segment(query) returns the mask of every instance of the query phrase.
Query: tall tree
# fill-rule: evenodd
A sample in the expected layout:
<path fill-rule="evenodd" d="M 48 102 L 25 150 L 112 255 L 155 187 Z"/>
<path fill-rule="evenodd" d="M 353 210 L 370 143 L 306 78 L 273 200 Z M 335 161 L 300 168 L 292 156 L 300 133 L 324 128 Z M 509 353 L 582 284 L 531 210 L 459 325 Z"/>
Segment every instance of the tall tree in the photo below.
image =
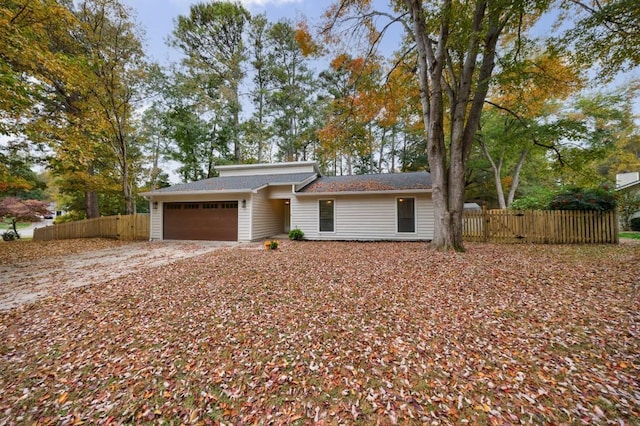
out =
<path fill-rule="evenodd" d="M 222 101 L 222 109 L 215 111 L 215 114 L 224 114 L 229 117 L 222 132 L 229 135 L 228 140 L 233 142 L 234 161 L 240 161 L 242 156 L 239 135 L 241 105 L 239 87 L 244 76 L 243 65 L 245 58 L 245 51 L 243 39 L 244 29 L 250 18 L 249 12 L 238 3 L 214 1 L 210 3 L 198 3 L 191 6 L 189 16 L 178 16 L 171 43 L 182 50 L 186 56 L 183 63 L 198 82 L 202 89 L 213 97 Z"/>
<path fill-rule="evenodd" d="M 98 216 L 97 195 L 92 181 L 93 173 L 94 144 L 88 134 L 98 134 L 90 129 L 99 129 L 95 105 L 90 107 L 88 101 L 88 88 L 92 86 L 91 71 L 88 66 L 87 52 L 81 41 L 84 31 L 73 11 L 54 1 L 34 2 L 27 0 L 11 2 L 9 11 L 4 10 L 4 16 L 11 16 L 7 29 L 10 42 L 6 45 L 16 47 L 7 49 L 7 63 L 19 76 L 16 93 L 22 94 L 28 108 L 16 108 L 20 125 L 15 130 L 27 134 L 30 140 L 39 143 L 47 143 L 54 151 L 52 166 L 57 172 L 65 168 L 74 174 L 83 173 L 83 177 L 77 180 L 84 190 L 87 214 L 91 216 Z M 16 104 L 24 106 L 23 101 Z"/>
<path fill-rule="evenodd" d="M 333 174 L 373 173 L 378 167 L 374 162 L 374 155 L 378 152 L 377 119 L 384 119 L 385 105 L 385 92 L 381 80 L 382 68 L 380 63 L 372 59 L 368 61 L 361 57 L 354 58 L 346 54 L 339 54 L 331 62 L 331 69 L 321 73 L 320 77 L 330 100 L 324 125 L 318 132 L 322 153 L 329 159 L 333 158 Z M 346 168 L 341 166 L 343 159 L 346 163 Z"/>
<path fill-rule="evenodd" d="M 117 171 L 125 206 L 124 210 L 125 214 L 135 213 L 135 191 L 141 151 L 136 140 L 133 125 L 135 96 L 144 74 L 144 55 L 139 37 L 130 16 L 130 11 L 117 0 L 88 0 L 80 3 L 77 15 L 85 30 L 84 43 L 88 51 L 92 71 L 94 75 L 94 85 L 90 88 L 90 92 L 100 110 L 105 125 L 103 141 L 111 150 L 116 161 Z"/>
<path fill-rule="evenodd" d="M 252 17 L 248 35 L 248 46 L 251 68 L 253 74 L 252 81 L 253 85 L 249 95 L 254 108 L 253 114 L 245 124 L 245 136 L 247 148 L 255 143 L 255 158 L 259 164 L 271 156 L 266 155 L 270 152 L 269 141 L 270 133 L 268 123 L 267 102 L 269 78 L 269 46 L 268 33 L 270 25 L 265 15 L 263 14 Z"/>
<path fill-rule="evenodd" d="M 512 52 L 505 52 L 501 55 L 510 59 L 501 61 L 504 65 L 498 72 L 487 102 L 491 105 L 482 121 L 482 128 L 477 136 L 482 152 L 492 169 L 499 208 L 503 209 L 508 207 L 514 199 L 520 180 L 520 174 L 527 159 L 532 153 L 544 154 L 558 143 L 554 140 L 550 140 L 545 130 L 548 123 L 554 122 L 564 100 L 582 88 L 583 84 L 578 70 L 553 51 L 534 54 L 530 57 L 519 58 L 522 50 L 536 52 L 535 46 L 523 50 L 521 41 Z M 505 197 L 505 184 L 508 184 L 508 192 Z M 509 169 L 509 176 L 503 175 Z"/>
<path fill-rule="evenodd" d="M 284 20 L 271 25 L 267 34 L 270 46 L 268 57 L 268 86 L 267 105 L 269 114 L 273 121 L 272 125 L 277 138 L 278 150 L 278 158 L 287 161 L 306 160 L 308 153 L 306 147 L 305 130 L 312 125 L 313 94 L 315 81 L 295 37 L 296 32 L 291 22 Z"/>
<path fill-rule="evenodd" d="M 495 66 L 496 54 L 501 37 L 510 32 L 518 33 L 525 30 L 548 7 L 549 1 L 536 1 L 510 0 L 498 1 L 478 0 L 465 2 L 450 0 L 426 3 L 419 0 L 405 0 L 393 5 L 403 16 L 391 18 L 395 21 L 403 21 L 408 35 L 414 40 L 417 52 L 417 78 L 420 84 L 422 112 L 427 142 L 427 152 L 432 181 L 435 222 L 433 246 L 442 250 L 464 250 L 462 238 L 462 220 L 464 200 L 466 168 Z M 358 18 L 364 27 L 370 26 L 374 17 L 389 16 L 387 12 L 371 11 L 370 2 L 346 1 L 341 1 L 329 11 L 330 21 L 327 29 L 335 28 L 346 19 Z"/>

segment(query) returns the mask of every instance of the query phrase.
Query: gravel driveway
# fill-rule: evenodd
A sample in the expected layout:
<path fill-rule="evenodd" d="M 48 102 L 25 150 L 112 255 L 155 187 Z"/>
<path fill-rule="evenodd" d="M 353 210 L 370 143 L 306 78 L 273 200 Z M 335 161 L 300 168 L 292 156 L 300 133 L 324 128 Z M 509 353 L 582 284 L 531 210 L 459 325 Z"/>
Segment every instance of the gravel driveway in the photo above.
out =
<path fill-rule="evenodd" d="M 236 242 L 193 241 L 164 241 L 160 242 L 136 242 L 116 247 L 78 253 L 48 257 L 5 265 L 0 265 L 0 311 L 5 311 L 68 289 L 78 287 L 101 283 L 136 272 L 143 268 L 162 266 L 170 264 L 181 259 L 202 255 L 218 249 L 239 246 Z"/>

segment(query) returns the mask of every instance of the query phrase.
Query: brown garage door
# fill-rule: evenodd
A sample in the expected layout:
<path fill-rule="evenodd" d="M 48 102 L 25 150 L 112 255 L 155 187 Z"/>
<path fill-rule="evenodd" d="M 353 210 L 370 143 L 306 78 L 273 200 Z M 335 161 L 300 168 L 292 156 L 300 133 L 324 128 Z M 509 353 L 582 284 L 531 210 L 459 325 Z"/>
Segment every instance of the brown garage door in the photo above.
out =
<path fill-rule="evenodd" d="M 238 241 L 238 201 L 217 201 L 213 202 L 165 203 L 163 224 L 164 228 L 163 239 L 204 240 L 231 241 Z"/>

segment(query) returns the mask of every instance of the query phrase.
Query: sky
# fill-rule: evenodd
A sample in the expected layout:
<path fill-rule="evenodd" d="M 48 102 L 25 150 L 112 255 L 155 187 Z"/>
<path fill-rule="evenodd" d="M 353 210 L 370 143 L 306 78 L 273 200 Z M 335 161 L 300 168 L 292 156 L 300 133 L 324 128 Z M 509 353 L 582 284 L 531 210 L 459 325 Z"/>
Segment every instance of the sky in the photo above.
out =
<path fill-rule="evenodd" d="M 166 65 L 180 55 L 165 44 L 174 27 L 176 18 L 180 15 L 188 15 L 190 5 L 200 2 L 196 0 L 122 0 L 123 3 L 129 6 L 135 11 L 140 27 L 144 30 L 148 55 L 153 60 Z M 273 22 L 283 18 L 288 18 L 295 22 L 299 18 L 303 16 L 307 18 L 310 23 L 316 22 L 331 2 L 327 0 L 241 0 L 242 4 L 252 15 L 266 13 L 268 19 Z"/>

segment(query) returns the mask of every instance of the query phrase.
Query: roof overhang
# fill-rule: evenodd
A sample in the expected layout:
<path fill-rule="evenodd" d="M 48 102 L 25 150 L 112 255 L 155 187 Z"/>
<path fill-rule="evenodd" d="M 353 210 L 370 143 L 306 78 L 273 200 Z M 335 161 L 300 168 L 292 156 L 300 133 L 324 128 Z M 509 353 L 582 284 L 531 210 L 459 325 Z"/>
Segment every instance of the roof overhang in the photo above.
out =
<path fill-rule="evenodd" d="M 618 187 L 614 189 L 616 190 L 614 191 L 623 191 L 628 190 L 632 188 L 637 187 L 640 189 L 640 181 L 634 181 Z"/>
<path fill-rule="evenodd" d="M 431 193 L 433 189 L 430 188 L 426 189 L 406 189 L 390 190 L 368 191 L 347 191 L 325 192 L 296 192 L 295 195 L 300 197 L 323 196 L 353 195 L 383 195 L 406 194 L 416 194 Z"/>
<path fill-rule="evenodd" d="M 313 175 L 301 182 L 293 184 L 293 192 L 296 193 L 314 181 L 319 177 L 319 174 L 315 174 L 317 175 Z"/>
<path fill-rule="evenodd" d="M 242 194 L 249 194 L 253 192 L 251 189 L 235 189 L 233 190 L 224 190 L 206 191 L 208 190 L 200 191 L 177 191 L 173 192 L 161 191 L 153 191 L 145 192 L 138 194 L 144 197 L 171 197 L 188 195 L 206 195 L 229 194 L 233 193 Z"/>

